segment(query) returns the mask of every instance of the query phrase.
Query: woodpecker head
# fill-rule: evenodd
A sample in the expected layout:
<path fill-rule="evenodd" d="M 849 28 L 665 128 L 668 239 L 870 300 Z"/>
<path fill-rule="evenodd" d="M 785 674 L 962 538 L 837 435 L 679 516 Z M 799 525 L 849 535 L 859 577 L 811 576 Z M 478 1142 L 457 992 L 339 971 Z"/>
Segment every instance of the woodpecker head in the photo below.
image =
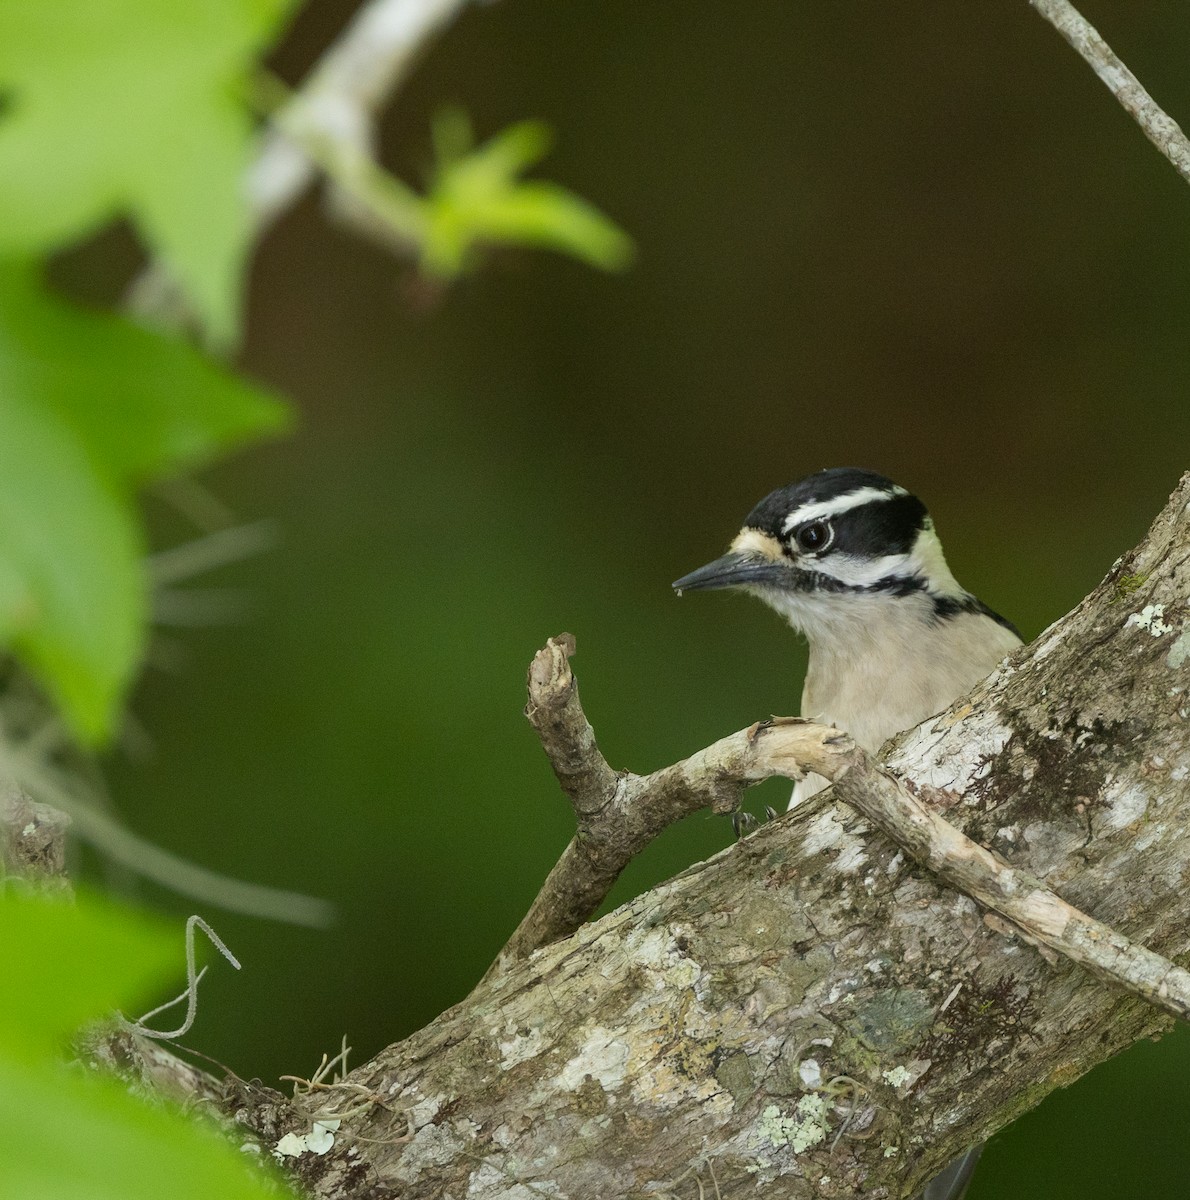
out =
<path fill-rule="evenodd" d="M 809 636 L 837 633 L 894 612 L 933 620 L 981 605 L 960 588 L 948 567 L 925 505 L 908 491 L 875 472 L 852 468 L 832 468 L 770 493 L 753 509 L 725 555 L 673 583 L 678 595 L 687 590 L 740 587 L 757 595 Z"/>

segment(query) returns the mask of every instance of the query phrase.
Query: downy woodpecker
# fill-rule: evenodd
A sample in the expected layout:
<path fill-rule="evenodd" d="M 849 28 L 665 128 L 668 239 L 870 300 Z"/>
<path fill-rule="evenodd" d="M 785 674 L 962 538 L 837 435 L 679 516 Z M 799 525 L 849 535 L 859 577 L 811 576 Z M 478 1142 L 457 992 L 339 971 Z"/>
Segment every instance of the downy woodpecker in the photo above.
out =
<path fill-rule="evenodd" d="M 673 583 L 676 591 L 736 587 L 753 593 L 781 614 L 809 643 L 809 662 L 801 702 L 801 715 L 848 731 L 863 748 L 875 754 L 886 740 L 942 710 L 988 674 L 1022 640 L 1014 626 L 960 586 L 949 569 L 931 519 L 922 501 L 880 474 L 860 469 L 835 467 L 770 493 L 753 509 L 725 555 Z M 977 1147 L 955 1160 L 925 1188 L 918 1200 L 960 1200 L 982 1147 Z M 821 777 L 811 776 L 795 785 L 791 808 L 827 785 Z"/>

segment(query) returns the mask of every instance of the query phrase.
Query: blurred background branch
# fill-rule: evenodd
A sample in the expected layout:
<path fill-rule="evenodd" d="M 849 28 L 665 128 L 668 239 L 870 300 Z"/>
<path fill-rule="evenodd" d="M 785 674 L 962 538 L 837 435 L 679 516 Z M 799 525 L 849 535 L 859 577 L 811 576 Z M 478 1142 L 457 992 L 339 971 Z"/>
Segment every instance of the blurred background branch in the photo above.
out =
<path fill-rule="evenodd" d="M 306 80 L 278 114 L 248 175 L 247 190 L 259 236 L 315 181 L 320 163 L 318 153 L 311 154 L 306 142 L 336 145 L 343 156 L 374 157 L 374 121 L 428 44 L 473 0 L 367 0 L 320 58 Z"/>
<path fill-rule="evenodd" d="M 315 181 L 321 169 L 340 179 L 345 189 L 359 191 L 374 174 L 373 122 L 428 42 L 471 0 L 366 0 L 336 40 L 324 52 L 300 89 L 281 101 L 244 183 L 255 239 L 260 239 Z M 167 327 L 185 325 L 192 317 L 180 286 L 163 263 L 156 259 L 137 276 L 126 297 L 130 309 L 141 317 Z M 380 204 L 364 204 L 360 220 L 373 235 L 376 229 L 367 218 Z"/>
<path fill-rule="evenodd" d="M 1137 123 L 1148 138 L 1171 163 L 1184 180 L 1190 183 L 1190 142 L 1178 124 L 1156 102 L 1142 84 L 1114 52 L 1091 23 L 1067 0 L 1029 0 L 1033 7 L 1048 20 L 1081 56 Z"/>
<path fill-rule="evenodd" d="M 553 138 L 543 122 L 521 121 L 476 147 L 467 115 L 446 109 L 435 120 L 436 163 L 427 193 L 423 197 L 377 162 L 375 120 L 426 46 L 470 0 L 367 0 L 296 90 L 290 91 L 271 72 L 259 72 L 253 90 L 257 105 L 268 121 L 261 146 L 245 180 L 253 239 L 259 241 L 322 173 L 329 185 L 328 210 L 335 218 L 402 257 L 414 257 L 432 293 L 475 265 L 480 247 L 504 243 L 552 248 L 605 270 L 622 270 L 633 259 L 632 241 L 590 203 L 555 184 L 518 178 L 545 155 Z M 168 328 L 194 324 L 194 314 L 177 280 L 159 258 L 138 275 L 127 296 L 130 309 L 145 319 Z"/>

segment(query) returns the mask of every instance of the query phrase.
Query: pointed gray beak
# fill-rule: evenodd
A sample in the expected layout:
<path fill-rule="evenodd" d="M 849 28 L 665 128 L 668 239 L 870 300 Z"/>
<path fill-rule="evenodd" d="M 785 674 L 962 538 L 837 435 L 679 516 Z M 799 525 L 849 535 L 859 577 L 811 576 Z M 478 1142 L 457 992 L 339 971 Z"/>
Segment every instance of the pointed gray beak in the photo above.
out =
<path fill-rule="evenodd" d="M 789 581 L 790 569 L 785 563 L 762 556 L 732 551 L 676 581 L 672 585 L 678 596 L 687 590 L 705 590 L 761 584 L 778 584 Z"/>

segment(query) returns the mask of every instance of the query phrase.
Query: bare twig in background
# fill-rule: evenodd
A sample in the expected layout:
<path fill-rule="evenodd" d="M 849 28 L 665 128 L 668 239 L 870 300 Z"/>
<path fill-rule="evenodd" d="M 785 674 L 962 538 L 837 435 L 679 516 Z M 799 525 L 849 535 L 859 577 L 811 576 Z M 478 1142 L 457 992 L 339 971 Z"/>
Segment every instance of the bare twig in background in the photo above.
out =
<path fill-rule="evenodd" d="M 410 70 L 422 50 L 470 0 L 368 0 L 322 56 L 302 85 L 272 118 L 257 157 L 248 172 L 245 187 L 258 241 L 299 198 L 323 170 L 334 176 L 333 182 L 345 192 L 336 212 L 367 235 L 391 245 L 409 217 L 387 193 L 386 181 L 372 157 L 373 123 L 378 112 Z M 188 302 L 162 265 L 154 261 L 133 281 L 125 299 L 130 310 L 154 323 L 183 326 L 190 318 Z"/>
<path fill-rule="evenodd" d="M 1171 163 L 1185 181 L 1190 182 L 1190 141 L 1177 123 L 1157 103 L 1096 30 L 1068 0 L 1029 0 L 1033 7 L 1053 25 L 1086 62 L 1138 124 L 1149 139 Z"/>
<path fill-rule="evenodd" d="M 333 906 L 326 901 L 295 892 L 252 883 L 217 873 L 180 857 L 124 827 L 113 815 L 103 812 L 94 794 L 77 772 L 60 766 L 11 737 L 0 721 L 0 779 L 10 780 L 40 801 L 47 811 L 62 810 L 71 833 L 136 873 L 182 895 L 245 914 L 317 928 L 327 927 L 333 919 Z"/>
<path fill-rule="evenodd" d="M 247 180 L 249 200 L 261 234 L 290 207 L 316 178 L 317 164 L 300 142 L 304 135 L 324 144 L 327 140 L 370 152 L 373 119 L 411 69 L 419 54 L 470 0 L 370 0 L 356 14 L 338 39 L 327 49 L 269 133 Z"/>

